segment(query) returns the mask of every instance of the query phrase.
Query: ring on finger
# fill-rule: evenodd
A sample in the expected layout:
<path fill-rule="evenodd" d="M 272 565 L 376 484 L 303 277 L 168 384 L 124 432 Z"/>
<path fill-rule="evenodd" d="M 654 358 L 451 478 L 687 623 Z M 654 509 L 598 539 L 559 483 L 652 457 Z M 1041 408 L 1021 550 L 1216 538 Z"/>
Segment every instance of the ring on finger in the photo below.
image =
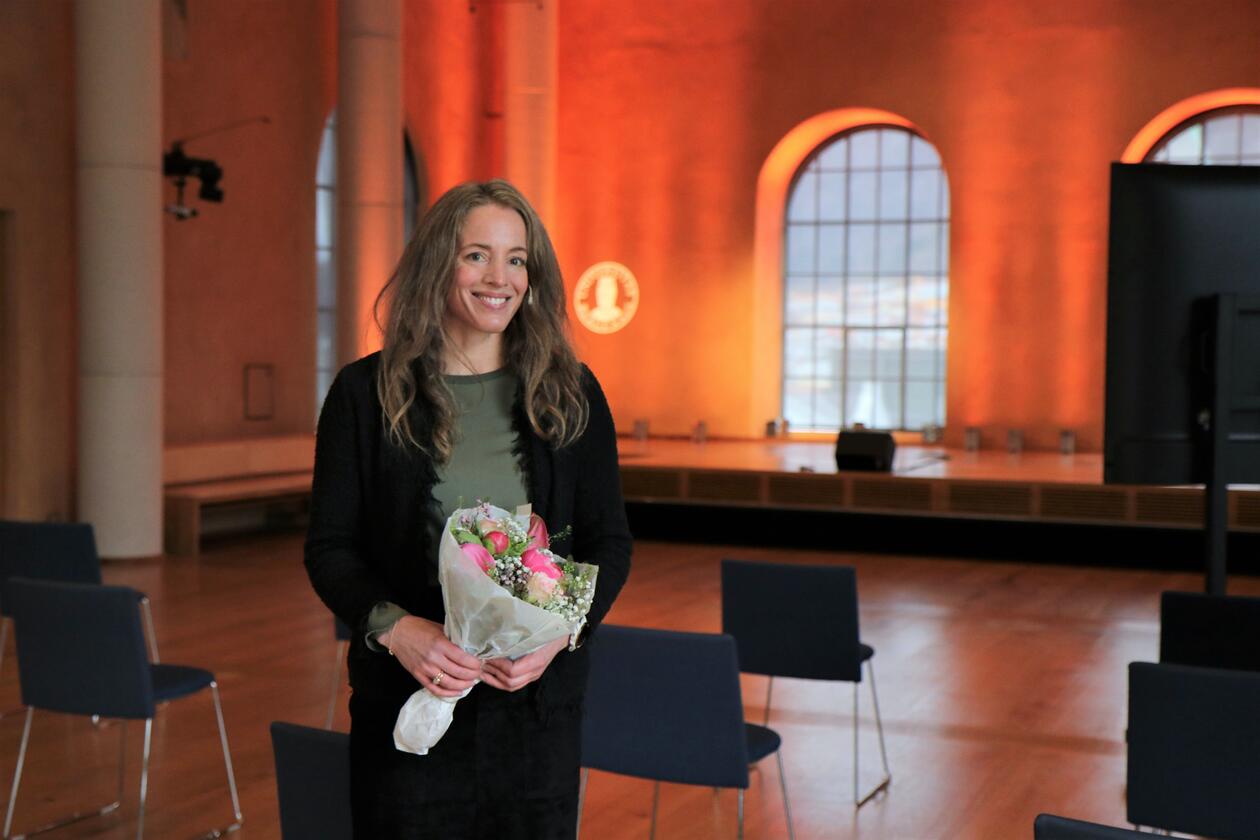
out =
<path fill-rule="evenodd" d="M 432 684 L 436 687 L 440 687 L 442 681 L 446 675 L 443 671 L 439 670 L 432 680 Z"/>

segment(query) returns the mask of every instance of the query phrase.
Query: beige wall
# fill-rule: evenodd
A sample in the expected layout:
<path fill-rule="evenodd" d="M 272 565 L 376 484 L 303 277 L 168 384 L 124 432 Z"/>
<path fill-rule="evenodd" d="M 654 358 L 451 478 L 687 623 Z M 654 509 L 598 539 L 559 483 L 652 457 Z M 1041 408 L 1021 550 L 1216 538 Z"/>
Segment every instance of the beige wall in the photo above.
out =
<path fill-rule="evenodd" d="M 1181 98 L 1224 86 L 1260 86 L 1260 5 L 1252 0 L 1214 0 L 1210 14 L 1184 0 L 1068 0 L 1051 4 L 1002 0 L 705 0 L 598 3 L 573 1 L 560 4 L 555 237 L 569 282 L 596 260 L 618 259 L 637 272 L 643 291 L 638 318 L 620 334 L 598 337 L 577 329 L 582 350 L 605 384 L 619 424 L 649 416 L 656 432 L 682 432 L 703 417 L 714 434 L 754 434 L 765 418 L 766 395 L 753 392 L 742 360 L 778 347 L 749 347 L 755 321 L 753 238 L 757 174 L 777 140 L 814 114 L 854 105 L 887 109 L 916 123 L 943 154 L 953 196 L 948 409 L 953 439 L 964 425 L 1028 427 L 1030 445 L 1052 445 L 1059 425 L 1077 426 L 1085 449 L 1100 446 L 1107 166 L 1145 122 Z M 337 87 L 334 0 L 189 0 L 183 58 L 167 56 L 164 79 L 165 141 L 261 114 L 271 120 L 188 143 L 189 154 L 214 158 L 224 167 L 225 204 L 196 203 L 203 215 L 188 223 L 166 218 L 166 442 L 185 443 L 311 431 L 314 411 L 313 179 L 320 135 Z M 0 2 L 0 209 L 10 214 L 3 330 L 5 516 L 72 516 L 74 342 L 71 6 L 64 0 Z M 505 37 L 491 4 L 409 0 L 404 5 L 404 109 L 430 199 L 459 181 L 496 174 L 501 162 L 502 55 L 486 48 Z M 275 365 L 275 417 L 267 422 L 243 419 L 242 365 Z"/>

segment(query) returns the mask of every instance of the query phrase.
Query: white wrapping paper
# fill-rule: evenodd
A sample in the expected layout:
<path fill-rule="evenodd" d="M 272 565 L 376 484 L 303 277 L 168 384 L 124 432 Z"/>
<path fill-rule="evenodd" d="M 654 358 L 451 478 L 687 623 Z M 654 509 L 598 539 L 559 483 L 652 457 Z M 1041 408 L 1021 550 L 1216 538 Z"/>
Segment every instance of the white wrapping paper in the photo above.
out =
<path fill-rule="evenodd" d="M 452 523 L 462 515 L 472 513 L 477 509 L 460 509 L 447 520 L 439 545 L 438 572 L 446 614 L 444 629 L 450 641 L 480 659 L 519 658 L 559 638 L 567 637 L 580 628 L 584 621 L 568 622 L 561 617 L 517 598 L 494 581 L 462 552 L 451 531 Z M 459 698 L 439 698 L 422 688 L 414 693 L 400 710 L 394 731 L 395 747 L 401 751 L 423 755 L 442 738 L 450 724 Z M 514 517 L 527 529 L 531 509 L 526 505 L 518 508 L 516 514 L 491 506 L 488 513 L 495 518 Z M 590 565 L 593 582 L 597 568 Z"/>

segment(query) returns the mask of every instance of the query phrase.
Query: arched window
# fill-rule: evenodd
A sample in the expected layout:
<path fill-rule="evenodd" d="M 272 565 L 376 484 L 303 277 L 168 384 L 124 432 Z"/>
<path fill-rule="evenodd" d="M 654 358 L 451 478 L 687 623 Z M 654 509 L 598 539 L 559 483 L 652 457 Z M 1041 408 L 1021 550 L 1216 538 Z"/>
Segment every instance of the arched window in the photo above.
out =
<path fill-rule="evenodd" d="M 910 130 L 894 126 L 864 126 L 836 135 L 819 146 L 798 171 L 788 194 L 784 232 L 783 413 L 792 430 L 832 432 L 859 424 L 874 429 L 914 429 L 945 424 L 944 382 L 948 295 L 949 191 L 938 153 L 931 144 Z"/>
<path fill-rule="evenodd" d="M 336 262 L 335 255 L 336 221 L 336 112 L 334 108 L 324 126 L 316 173 L 316 214 L 315 237 L 316 291 L 316 381 L 315 402 L 317 418 L 325 396 L 337 371 L 336 334 Z M 421 186 L 416 158 L 411 142 L 404 131 L 403 144 L 404 176 L 403 181 L 404 241 L 416 223 L 421 197 Z"/>
<path fill-rule="evenodd" d="M 1241 105 L 1216 109 L 1201 113 L 1179 124 L 1157 142 L 1145 159 L 1150 162 L 1198 165 L 1260 165 L 1260 105 Z"/>

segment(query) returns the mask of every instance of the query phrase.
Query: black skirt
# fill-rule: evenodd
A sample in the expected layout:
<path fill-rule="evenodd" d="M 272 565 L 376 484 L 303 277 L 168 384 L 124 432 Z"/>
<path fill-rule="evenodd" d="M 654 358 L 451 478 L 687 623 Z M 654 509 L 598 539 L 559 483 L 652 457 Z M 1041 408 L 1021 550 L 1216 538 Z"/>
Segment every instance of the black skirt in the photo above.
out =
<path fill-rule="evenodd" d="M 351 699 L 351 798 L 356 840 L 512 840 L 571 840 L 576 834 L 580 755 L 580 710 L 572 707 L 543 710 L 537 699 L 537 682 L 513 694 L 481 684 L 456 705 L 450 729 L 425 757 L 397 751 L 393 743 L 393 729 L 402 700 L 386 701 L 354 695 Z"/>

